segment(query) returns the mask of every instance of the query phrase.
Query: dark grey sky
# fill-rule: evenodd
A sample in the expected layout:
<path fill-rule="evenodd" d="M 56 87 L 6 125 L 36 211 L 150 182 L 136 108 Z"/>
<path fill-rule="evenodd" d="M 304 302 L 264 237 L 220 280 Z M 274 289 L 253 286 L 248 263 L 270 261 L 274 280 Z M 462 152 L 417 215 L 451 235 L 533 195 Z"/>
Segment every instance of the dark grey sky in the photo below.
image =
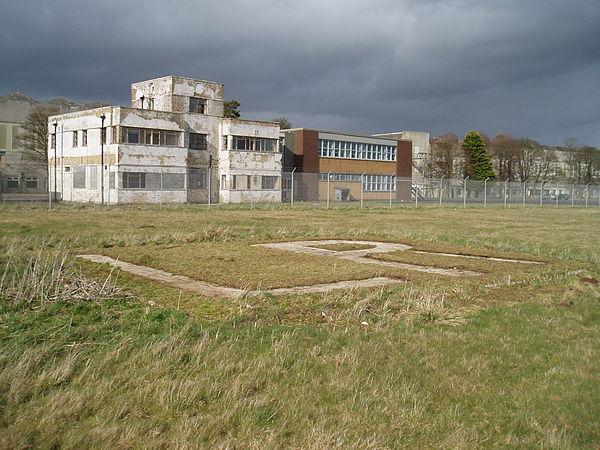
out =
<path fill-rule="evenodd" d="M 503 131 L 517 137 L 531 137 L 547 144 L 560 144 L 565 138 L 576 137 L 583 143 L 600 147 L 600 0 L 369 0 L 205 0 L 106 0 L 90 2 L 75 0 L 3 0 L 0 34 L 0 95 L 16 91 L 41 99 L 62 96 L 84 102 L 100 100 L 129 105 L 129 83 L 170 74 L 224 82 L 226 98 L 239 100 L 244 118 L 268 120 L 284 114 L 297 126 L 371 134 L 391 131 L 412 130 L 429 131 L 434 136 L 448 131 L 462 135 L 472 127 L 491 136 Z"/>

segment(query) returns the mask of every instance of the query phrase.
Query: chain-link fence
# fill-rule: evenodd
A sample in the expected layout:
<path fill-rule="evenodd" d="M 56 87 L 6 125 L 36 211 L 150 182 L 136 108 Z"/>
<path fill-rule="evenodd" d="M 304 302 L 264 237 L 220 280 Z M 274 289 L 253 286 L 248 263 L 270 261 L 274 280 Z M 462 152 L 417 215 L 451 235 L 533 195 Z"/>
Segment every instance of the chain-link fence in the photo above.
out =
<path fill-rule="evenodd" d="M 390 206 L 401 204 L 412 204 L 416 206 L 427 204 L 443 205 L 448 204 L 467 206 L 472 205 L 489 206 L 528 205 L 545 205 L 600 206 L 600 186 L 596 184 L 583 185 L 565 182 L 550 182 L 482 181 L 466 179 L 428 179 L 420 181 L 399 177 L 394 174 L 385 175 L 328 173 L 301 173 L 295 171 L 283 173 L 282 186 L 282 201 L 292 204 L 299 203 L 310 203 L 319 204 L 329 207 L 333 205 L 356 205 L 361 207 L 367 204 L 377 204 Z"/>
<path fill-rule="evenodd" d="M 419 181 L 390 174 L 346 173 L 327 172 L 323 173 L 284 171 L 279 177 L 270 172 L 249 171 L 223 175 L 216 167 L 192 168 L 181 166 L 134 166 L 128 167 L 107 165 L 103 172 L 100 165 L 57 167 L 55 182 L 54 169 L 50 171 L 50 184 L 53 195 L 52 201 L 58 201 L 113 204 L 132 203 L 176 204 L 187 203 L 205 204 L 228 203 L 254 204 L 280 202 L 293 206 L 301 204 L 323 207 L 363 207 L 367 206 L 392 207 L 402 205 L 421 206 L 425 205 L 482 206 L 536 205 L 593 206 L 600 207 L 600 186 L 596 184 L 576 184 L 564 182 L 546 182 L 482 181 L 466 179 L 427 179 Z"/>

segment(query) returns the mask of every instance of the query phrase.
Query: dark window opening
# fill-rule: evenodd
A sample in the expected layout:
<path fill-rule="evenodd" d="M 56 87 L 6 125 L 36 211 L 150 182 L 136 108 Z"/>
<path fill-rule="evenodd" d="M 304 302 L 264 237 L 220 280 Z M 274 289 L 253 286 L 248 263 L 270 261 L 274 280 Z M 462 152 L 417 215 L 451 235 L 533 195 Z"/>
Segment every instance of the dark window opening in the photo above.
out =
<path fill-rule="evenodd" d="M 205 113 L 206 105 L 206 100 L 204 99 L 194 97 L 190 97 L 190 107 L 189 111 L 192 113 L 198 113 L 203 114 Z"/>
<path fill-rule="evenodd" d="M 136 172 L 123 172 L 123 188 L 128 189 L 142 189 L 146 187 L 145 178 L 146 173 Z"/>
<path fill-rule="evenodd" d="M 189 148 L 191 149 L 202 150 L 206 150 L 207 148 L 207 135 L 205 134 L 191 133 L 189 135 Z"/>

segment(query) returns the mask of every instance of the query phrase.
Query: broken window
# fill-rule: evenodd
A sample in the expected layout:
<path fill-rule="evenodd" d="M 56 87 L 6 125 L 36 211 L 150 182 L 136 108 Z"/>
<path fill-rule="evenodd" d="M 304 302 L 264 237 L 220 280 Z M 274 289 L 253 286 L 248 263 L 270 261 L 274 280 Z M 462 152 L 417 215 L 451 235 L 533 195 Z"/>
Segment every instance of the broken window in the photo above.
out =
<path fill-rule="evenodd" d="M 72 147 L 77 147 L 78 145 L 78 131 L 73 131 L 72 134 Z"/>
<path fill-rule="evenodd" d="M 86 185 L 86 166 L 74 166 L 73 169 L 73 181 L 72 188 L 85 189 Z"/>
<path fill-rule="evenodd" d="M 232 181 L 233 187 L 233 189 L 243 190 L 247 190 L 250 189 L 250 177 L 247 175 L 233 175 Z"/>
<path fill-rule="evenodd" d="M 145 173 L 139 172 L 123 172 L 123 189 L 140 189 L 145 188 L 146 183 L 145 182 Z"/>
<path fill-rule="evenodd" d="M 164 145 L 169 146 L 177 146 L 178 142 L 177 141 L 177 137 L 178 133 L 174 132 L 164 131 L 165 137 L 165 141 Z"/>
<path fill-rule="evenodd" d="M 207 148 L 207 134 L 189 133 L 189 148 L 191 149 L 202 150 L 206 150 Z"/>
<path fill-rule="evenodd" d="M 252 151 L 271 152 L 275 151 L 277 147 L 277 139 L 264 138 L 243 136 L 233 136 L 233 145 L 232 150 Z"/>
<path fill-rule="evenodd" d="M 87 130 L 82 130 L 82 146 L 87 146 Z"/>
<path fill-rule="evenodd" d="M 204 169 L 189 169 L 188 186 L 189 189 L 206 189 L 206 185 L 207 171 Z"/>
<path fill-rule="evenodd" d="M 190 107 L 189 111 L 192 113 L 199 113 L 203 114 L 205 113 L 206 101 L 205 99 L 194 97 L 190 97 Z"/>
<path fill-rule="evenodd" d="M 89 184 L 88 188 L 91 189 L 96 189 L 98 185 L 98 168 L 100 167 L 94 166 L 90 166 L 89 169 Z"/>
<path fill-rule="evenodd" d="M 276 189 L 276 186 L 278 177 L 276 176 L 262 176 L 262 189 Z"/>

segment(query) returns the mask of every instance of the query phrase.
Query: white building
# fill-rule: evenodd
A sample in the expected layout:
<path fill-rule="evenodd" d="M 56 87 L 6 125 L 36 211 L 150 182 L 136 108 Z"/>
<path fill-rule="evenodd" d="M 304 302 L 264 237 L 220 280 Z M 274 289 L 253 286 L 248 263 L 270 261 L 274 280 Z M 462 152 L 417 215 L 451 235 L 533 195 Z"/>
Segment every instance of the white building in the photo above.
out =
<path fill-rule="evenodd" d="M 396 132 L 379 134 L 373 135 L 384 138 L 389 138 L 401 140 L 410 140 L 412 143 L 412 177 L 414 181 L 418 183 L 424 181 L 423 167 L 431 151 L 430 136 L 428 132 L 416 131 L 404 131 L 400 132 Z"/>
<path fill-rule="evenodd" d="M 275 123 L 223 118 L 223 84 L 180 77 L 168 76 L 131 85 L 132 107 L 106 107 L 52 116 L 49 120 L 49 144 L 50 186 L 58 191 L 58 198 L 68 201 L 116 204 L 121 203 L 164 203 L 209 202 L 274 202 L 281 202 L 281 154 L 278 147 L 279 125 Z"/>

